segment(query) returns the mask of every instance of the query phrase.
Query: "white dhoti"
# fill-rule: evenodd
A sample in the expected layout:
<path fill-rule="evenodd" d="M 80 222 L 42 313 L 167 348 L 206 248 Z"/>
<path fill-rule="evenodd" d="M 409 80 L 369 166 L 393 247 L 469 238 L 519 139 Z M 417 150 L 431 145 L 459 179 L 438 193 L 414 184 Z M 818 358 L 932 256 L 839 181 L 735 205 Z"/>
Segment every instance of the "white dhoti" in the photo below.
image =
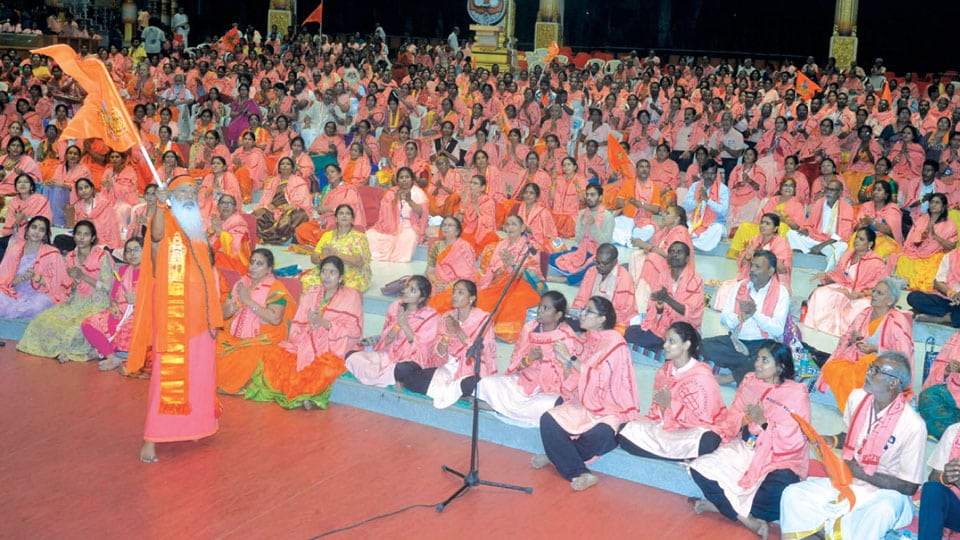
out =
<path fill-rule="evenodd" d="M 889 530 L 905 527 L 913 521 L 913 507 L 910 497 L 893 490 L 882 489 L 857 481 L 851 486 L 856 496 L 856 505 L 851 511 L 847 500 L 836 502 L 840 492 L 833 488 L 828 478 L 810 478 L 805 481 L 788 486 L 783 493 L 781 501 L 781 523 L 782 539 L 805 538 L 822 529 L 827 539 L 872 540 L 883 538 Z"/>
<path fill-rule="evenodd" d="M 639 447 L 657 456 L 670 459 L 684 459 L 697 458 L 699 451 L 700 440 L 703 434 L 709 432 L 706 428 L 700 427 L 668 431 L 664 430 L 661 424 L 645 418 L 627 423 L 622 429 L 620 435 Z"/>
<path fill-rule="evenodd" d="M 426 395 L 432 398 L 434 407 L 440 409 L 446 408 L 457 402 L 462 396 L 462 391 L 460 383 L 466 376 L 457 378 L 456 375 L 459 368 L 459 361 L 455 356 L 450 356 L 445 364 L 436 369 L 427 390 Z"/>
<path fill-rule="evenodd" d="M 792 250 L 798 250 L 804 253 L 809 253 L 813 248 L 822 243 L 806 235 L 802 235 L 794 230 L 789 230 L 786 237 Z M 846 250 L 848 246 L 843 240 L 838 240 L 830 245 L 823 248 L 821 252 L 827 259 L 827 264 L 824 271 L 828 272 L 834 269 L 839 259 Z"/>
<path fill-rule="evenodd" d="M 724 224 L 714 223 L 700 234 L 693 234 L 691 239 L 694 247 L 697 251 L 708 252 L 716 248 L 725 234 L 726 230 Z"/>
<path fill-rule="evenodd" d="M 556 406 L 556 402 L 560 398 L 559 394 L 539 392 L 539 387 L 537 392 L 528 396 L 518 382 L 519 375 L 512 375 L 495 375 L 482 378 L 478 384 L 478 397 L 487 403 L 499 414 L 508 418 L 534 427 L 539 426 L 540 418 L 544 413 Z"/>
<path fill-rule="evenodd" d="M 392 362 L 386 352 L 361 352 L 352 353 L 345 361 L 346 369 L 358 379 L 362 384 L 379 387 L 387 387 L 395 384 L 394 370 L 397 362 Z"/>
<path fill-rule="evenodd" d="M 650 224 L 643 227 L 636 227 L 633 218 L 626 216 L 616 216 L 615 221 L 614 230 L 612 236 L 612 243 L 623 246 L 632 247 L 632 238 L 638 238 L 644 241 L 649 241 L 656 231 L 655 225 Z"/>
<path fill-rule="evenodd" d="M 723 491 L 725 496 L 738 515 L 743 516 L 749 516 L 752 508 L 754 498 L 765 477 L 759 478 L 755 484 L 746 489 L 740 486 L 739 482 L 749 467 L 754 455 L 753 449 L 749 447 L 740 438 L 729 443 L 721 445 L 718 449 L 711 453 L 697 458 L 690 464 L 690 468 L 695 470 L 706 478 L 717 482 Z"/>

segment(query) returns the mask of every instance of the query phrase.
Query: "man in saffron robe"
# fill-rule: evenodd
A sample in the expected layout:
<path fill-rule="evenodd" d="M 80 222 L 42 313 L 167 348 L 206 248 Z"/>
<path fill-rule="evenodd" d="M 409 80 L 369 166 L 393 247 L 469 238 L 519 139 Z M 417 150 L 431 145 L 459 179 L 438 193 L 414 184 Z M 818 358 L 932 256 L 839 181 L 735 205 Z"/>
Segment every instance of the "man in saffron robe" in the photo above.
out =
<path fill-rule="evenodd" d="M 603 243 L 597 249 L 593 266 L 587 270 L 581 283 L 577 295 L 572 304 L 572 309 L 581 310 L 585 308 L 589 299 L 595 296 L 601 296 L 611 301 L 616 313 L 617 323 L 614 329 L 623 334 L 627 326 L 637 314 L 635 295 L 635 284 L 627 269 L 618 262 L 619 251 L 613 244 Z"/>
<path fill-rule="evenodd" d="M 192 176 L 180 175 L 169 183 L 169 207 L 159 202 L 148 210 L 149 223 L 145 249 L 143 270 L 138 286 L 133 335 L 126 373 L 136 373 L 145 365 L 147 348 L 151 348 L 152 367 L 143 445 L 140 454 L 141 462 L 152 463 L 157 461 L 155 446 L 157 442 L 195 440 L 214 434 L 218 428 L 218 408 L 216 395 L 215 336 L 223 324 L 216 273 L 213 268 L 198 203 L 198 188 Z M 158 192 L 159 201 L 166 199 L 166 190 Z"/>
<path fill-rule="evenodd" d="M 888 531 L 908 526 L 913 519 L 913 505 L 911 499 L 923 481 L 925 449 L 927 431 L 922 418 L 910 406 L 904 392 L 911 387 L 911 362 L 901 353 L 890 351 L 880 354 L 869 370 L 863 389 L 857 389 L 849 396 L 843 419 L 844 432 L 823 438 L 831 445 L 842 448 L 842 456 L 854 478 L 849 486 L 856 501 L 838 500 L 839 491 L 832 486 L 830 478 L 813 478 L 788 486 L 783 492 L 781 500 L 781 533 L 784 538 L 803 538 L 820 533 L 827 538 L 864 539 L 883 538 Z"/>
<path fill-rule="evenodd" d="M 731 375 L 718 375 L 718 382 L 724 384 L 735 381 L 739 383 L 753 367 L 753 360 L 762 343 L 768 339 L 782 339 L 790 302 L 790 294 L 777 277 L 777 257 L 771 251 L 759 250 L 754 255 L 751 262 L 748 279 L 739 280 L 736 285 L 736 294 L 729 295 L 721 313 L 721 324 L 731 333 L 705 339 L 703 343 L 703 355 L 705 360 L 714 362 L 715 366 L 730 369 Z"/>

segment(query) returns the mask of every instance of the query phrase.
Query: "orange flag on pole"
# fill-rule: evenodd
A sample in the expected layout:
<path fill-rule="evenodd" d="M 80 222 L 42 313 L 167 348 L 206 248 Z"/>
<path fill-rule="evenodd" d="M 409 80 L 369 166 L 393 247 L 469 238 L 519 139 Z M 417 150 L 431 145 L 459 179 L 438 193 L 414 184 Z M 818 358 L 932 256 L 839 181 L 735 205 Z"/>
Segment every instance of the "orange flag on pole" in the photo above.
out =
<path fill-rule="evenodd" d="M 322 17 L 323 5 L 322 0 L 317 7 L 301 24 L 301 26 L 305 25 L 311 22 L 316 22 L 322 26 Z"/>
<path fill-rule="evenodd" d="M 796 93 L 804 100 L 810 100 L 817 92 L 821 91 L 821 87 L 801 72 L 798 71 L 796 80 L 795 89 Z"/>
<path fill-rule="evenodd" d="M 820 434 L 806 420 L 791 410 L 790 415 L 798 422 L 801 429 L 810 442 L 818 459 L 824 466 L 831 481 L 832 486 L 840 492 L 838 500 L 848 499 L 851 510 L 855 504 L 856 498 L 850 486 L 853 476 L 849 466 L 838 456 L 833 452 L 832 448 L 828 446 Z"/>
<path fill-rule="evenodd" d="M 123 152 L 141 143 L 138 129 L 132 121 L 117 88 L 102 62 L 96 57 L 81 59 L 71 47 L 62 44 L 32 50 L 31 52 L 50 57 L 60 66 L 64 73 L 72 78 L 87 94 L 81 107 L 69 121 L 61 134 L 65 139 L 74 138 L 100 138 L 111 149 Z"/>
<path fill-rule="evenodd" d="M 893 105 L 889 83 L 889 81 L 884 81 L 884 83 L 880 98 L 882 100 L 886 100 L 889 105 Z"/>
<path fill-rule="evenodd" d="M 612 133 L 608 133 L 608 161 L 612 169 L 620 173 L 621 177 L 625 179 L 635 179 L 635 170 L 628 153 Z"/>
<path fill-rule="evenodd" d="M 556 41 L 553 41 L 548 48 L 547 55 L 544 57 L 543 62 L 548 65 L 558 56 L 559 52 L 559 47 Z"/>

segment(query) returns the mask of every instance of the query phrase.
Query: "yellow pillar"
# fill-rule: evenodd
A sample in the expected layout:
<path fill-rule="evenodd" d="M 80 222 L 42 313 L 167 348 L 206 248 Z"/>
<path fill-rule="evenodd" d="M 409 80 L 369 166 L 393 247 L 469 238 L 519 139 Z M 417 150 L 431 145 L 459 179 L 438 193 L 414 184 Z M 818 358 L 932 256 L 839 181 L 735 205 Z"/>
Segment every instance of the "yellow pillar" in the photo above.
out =
<path fill-rule="evenodd" d="M 830 40 L 830 56 L 836 58 L 836 63 L 839 69 L 847 69 L 856 58 L 858 45 L 857 30 L 857 17 L 859 0 L 836 0 L 835 19 L 832 36 Z"/>
<path fill-rule="evenodd" d="M 562 37 L 562 29 L 563 7 L 562 0 L 540 0 L 540 7 L 538 14 L 535 30 L 534 49 L 547 48 L 555 41 L 559 46 L 563 46 Z"/>

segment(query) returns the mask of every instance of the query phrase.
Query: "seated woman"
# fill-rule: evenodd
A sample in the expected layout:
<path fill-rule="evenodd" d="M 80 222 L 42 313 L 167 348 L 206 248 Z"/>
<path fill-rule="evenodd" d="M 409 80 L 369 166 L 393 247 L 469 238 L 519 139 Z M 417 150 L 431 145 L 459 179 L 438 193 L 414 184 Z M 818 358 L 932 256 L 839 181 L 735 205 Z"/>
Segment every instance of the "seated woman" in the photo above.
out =
<path fill-rule="evenodd" d="M 698 360 L 702 341 L 697 330 L 688 323 L 679 320 L 666 330 L 663 350 L 667 362 L 655 373 L 653 401 L 646 416 L 625 424 L 618 437 L 621 447 L 631 454 L 646 458 L 676 460 L 690 459 L 713 452 L 721 442 L 726 409 L 720 394 L 720 390 L 710 366 Z"/>
<path fill-rule="evenodd" d="M 807 439 L 791 412 L 810 422 L 810 403 L 806 386 L 793 381 L 794 367 L 791 349 L 770 339 L 758 349 L 754 373 L 747 374 L 739 386 L 723 427 L 726 442 L 713 452 L 697 458 L 690 464 L 690 475 L 704 494 L 705 499 L 697 499 L 694 505 L 695 513 L 718 512 L 732 521 L 738 521 L 762 538 L 767 537 L 770 522 L 779 520 L 781 493 L 786 486 L 806 478 L 809 455 Z"/>
<path fill-rule="evenodd" d="M 196 177 L 204 177 L 211 169 L 211 162 L 214 156 L 218 156 L 229 162 L 230 152 L 228 147 L 222 143 L 220 133 L 216 130 L 211 130 L 206 133 L 204 137 L 204 143 L 195 154 L 191 153 L 191 161 L 189 165 L 192 174 Z M 249 196 L 250 192 L 244 195 Z"/>
<path fill-rule="evenodd" d="M 414 173 L 410 168 L 402 167 L 397 172 L 395 177 L 396 185 L 387 191 L 381 200 L 378 222 L 366 231 L 373 261 L 410 262 L 418 244 L 424 240 L 427 223 L 429 217 L 427 197 L 423 190 L 414 184 Z"/>
<path fill-rule="evenodd" d="M 891 162 L 885 157 L 879 157 L 874 164 L 874 174 L 865 177 L 857 193 L 856 202 L 860 204 L 866 203 L 872 200 L 874 185 L 879 182 L 885 182 L 892 188 L 891 192 L 896 200 L 898 192 L 898 186 L 896 182 L 890 175 Z"/>
<path fill-rule="evenodd" d="M 184 163 L 180 154 L 177 151 L 169 150 L 162 153 L 162 161 L 156 169 L 161 179 L 165 184 L 169 184 L 172 179 L 185 174 L 189 174 L 187 170 L 183 165 Z M 224 157 L 220 156 L 224 161 Z"/>
<path fill-rule="evenodd" d="M 347 156 L 342 162 L 343 181 L 347 184 L 355 187 L 368 185 L 371 173 L 371 165 L 370 158 L 364 154 L 363 145 L 357 142 L 353 142 L 350 146 Z"/>
<path fill-rule="evenodd" d="M 49 221 L 53 219 L 50 205 L 47 199 L 37 192 L 37 182 L 27 174 L 21 174 L 15 180 L 16 195 L 7 199 L 6 208 L 6 215 L 3 226 L 0 230 L 0 260 L 2 260 L 4 253 L 8 246 L 13 240 L 22 238 L 25 232 L 28 221 L 37 216 L 45 217 Z"/>
<path fill-rule="evenodd" d="M 818 273 L 810 279 L 819 280 L 821 285 L 812 292 L 808 302 L 808 309 L 804 323 L 822 332 L 838 336 L 844 333 L 851 325 L 856 317 L 870 307 L 872 291 L 879 281 L 887 275 L 887 264 L 873 251 L 877 233 L 868 228 L 862 228 L 855 233 L 853 249 L 846 251 L 832 271 Z"/>
<path fill-rule="evenodd" d="M 7 196 L 16 194 L 15 187 L 15 180 L 21 174 L 26 174 L 38 182 L 42 180 L 39 166 L 34 159 L 25 153 L 25 141 L 18 137 L 11 137 L 5 145 L 6 155 L 0 157 L 0 196 Z"/>
<path fill-rule="evenodd" d="M 253 246 L 247 222 L 237 209 L 238 199 L 228 194 L 222 194 L 218 203 L 218 213 L 211 216 L 209 226 L 207 230 L 210 245 L 214 252 L 214 266 L 219 269 L 232 270 L 242 275 L 248 271 L 251 252 Z"/>
<path fill-rule="evenodd" d="M 302 295 L 296 313 L 291 322 L 287 339 L 272 347 L 267 347 L 262 356 L 261 364 L 254 373 L 244 392 L 244 399 L 265 402 L 275 402 L 284 408 L 325 409 L 330 395 L 330 386 L 345 370 L 343 358 L 348 351 L 356 350 L 363 335 L 363 306 L 361 292 L 343 285 L 344 265 L 338 256 L 324 258 L 320 265 L 321 284 L 310 288 Z"/>
<path fill-rule="evenodd" d="M 778 234 L 780 219 L 777 214 L 769 213 L 763 215 L 760 221 L 760 233 L 749 240 L 737 259 L 737 277 L 721 282 L 713 301 L 713 308 L 722 309 L 729 295 L 735 293 L 734 289 L 739 281 L 748 279 L 752 260 L 755 253 L 762 250 L 770 251 L 778 258 L 777 271 L 781 281 L 787 289 L 791 291 L 792 259 L 793 253 L 786 238 Z"/>
<path fill-rule="evenodd" d="M 239 394 L 250 380 L 266 350 L 286 339 L 290 320 L 297 308 L 296 301 L 284 285 L 274 274 L 274 254 L 267 249 L 258 247 L 250 256 L 248 273 L 235 283 L 222 307 L 223 319 L 230 326 L 217 334 L 217 387 L 225 393 Z"/>
<path fill-rule="evenodd" d="M 917 402 L 918 411 L 926 423 L 928 435 L 939 439 L 949 426 L 960 421 L 960 333 L 954 333 L 944 344 L 930 368 Z"/>
<path fill-rule="evenodd" d="M 739 257 L 740 253 L 749 240 L 759 234 L 759 222 L 765 214 L 776 214 L 781 218 L 777 233 L 785 238 L 789 230 L 798 230 L 806 223 L 805 206 L 796 194 L 796 182 L 792 179 L 784 179 L 778 191 L 765 201 L 757 217 L 757 223 L 751 222 L 741 223 L 732 240 L 726 256 L 735 259 Z"/>
<path fill-rule="evenodd" d="M 459 170 L 451 165 L 451 160 L 445 152 L 434 156 L 434 163 L 437 170 L 432 174 L 426 190 L 429 198 L 430 215 L 437 216 L 453 215 L 460 202 L 460 195 L 464 188 L 463 179 Z"/>
<path fill-rule="evenodd" d="M 230 157 L 229 161 L 231 170 L 235 176 L 241 192 L 247 197 L 251 197 L 254 192 L 262 190 L 268 173 L 266 158 L 262 149 L 256 145 L 256 137 L 252 131 L 245 131 L 240 138 L 240 144 Z"/>
<path fill-rule="evenodd" d="M 541 187 L 535 183 L 526 183 L 520 192 L 521 201 L 517 207 L 516 213 L 523 221 L 525 225 L 524 232 L 528 237 L 532 246 L 540 252 L 548 254 L 553 251 L 553 241 L 558 235 L 555 222 L 551 213 L 541 202 Z"/>
<path fill-rule="evenodd" d="M 621 335 L 613 329 L 617 324 L 615 308 L 605 297 L 592 296 L 581 314 L 580 324 L 585 333 L 582 355 L 577 355 L 562 341 L 555 345 L 554 354 L 566 373 L 572 371 L 579 373 L 577 386 L 573 393 L 575 398 L 547 411 L 540 417 L 540 433 L 545 453 L 531 458 L 531 466 L 538 469 L 553 464 L 575 491 L 582 491 L 598 483 L 600 479 L 588 470 L 585 461 L 607 454 L 617 446 L 617 432 L 620 426 L 639 417 L 637 387 L 629 350 Z"/>
<path fill-rule="evenodd" d="M 588 184 L 585 176 L 578 172 L 577 162 L 569 156 L 561 159 L 561 172 L 556 176 L 553 194 L 553 205 L 551 209 L 559 236 L 566 238 L 574 237 L 576 232 L 576 222 L 581 207 L 581 203 L 585 201 L 585 190 Z"/>
<path fill-rule="evenodd" d="M 127 163 L 127 157 L 122 153 L 111 149 L 108 155 L 108 164 L 105 169 L 100 183 L 102 187 L 101 194 L 113 205 L 120 232 L 122 238 L 126 237 L 126 230 L 129 225 L 132 207 L 138 203 L 138 197 L 137 186 L 139 181 L 135 169 Z"/>
<path fill-rule="evenodd" d="M 349 205 L 354 214 L 353 226 L 362 232 L 368 227 L 362 199 L 357 188 L 344 182 L 340 166 L 335 163 L 330 163 L 323 169 L 327 179 L 327 185 L 320 193 L 320 199 L 314 206 L 317 217 L 298 227 L 296 233 L 297 242 L 303 246 L 316 245 L 325 233 L 336 228 L 337 224 L 335 210 L 342 205 Z"/>
<path fill-rule="evenodd" d="M 810 200 L 810 181 L 803 173 L 798 170 L 799 162 L 795 154 L 785 157 L 783 164 L 783 168 L 784 172 L 777 177 L 773 178 L 768 177 L 768 193 L 772 193 L 776 190 L 776 186 L 782 186 L 784 181 L 791 179 L 795 185 L 795 194 L 801 204 L 809 204 Z"/>
<path fill-rule="evenodd" d="M 96 228 L 92 222 L 83 220 L 74 225 L 73 236 L 76 247 L 65 257 L 66 273 L 74 283 L 68 285 L 68 299 L 49 308 L 39 314 L 29 323 L 16 349 L 30 355 L 57 359 L 62 363 L 70 361 L 87 361 L 96 357 L 96 353 L 81 333 L 80 325 L 83 320 L 109 307 L 109 292 L 112 288 L 115 276 L 113 262 L 109 253 L 97 245 L 98 238 Z"/>
<path fill-rule="evenodd" d="M 312 210 L 312 199 L 308 182 L 301 177 L 294 174 L 294 161 L 289 158 L 281 158 L 278 163 L 279 173 L 268 180 L 257 208 L 252 213 L 257 219 L 257 235 L 261 242 L 271 244 L 283 244 L 292 239 L 298 226 L 309 220 L 309 214 Z"/>
<path fill-rule="evenodd" d="M 335 228 L 323 234 L 311 254 L 311 262 L 318 266 L 301 278 L 305 289 L 321 284 L 320 263 L 325 259 L 331 256 L 337 256 L 345 264 L 344 284 L 357 290 L 362 293 L 368 288 L 372 277 L 370 249 L 366 235 L 354 228 L 354 212 L 352 207 L 342 203 L 335 209 L 336 221 Z"/>
<path fill-rule="evenodd" d="M 72 145 L 65 150 L 64 160 L 56 169 L 51 177 L 43 179 L 44 187 L 43 194 L 49 201 L 53 214 L 53 225 L 59 227 L 66 227 L 65 208 L 72 202 L 71 197 L 76 181 L 81 178 L 91 178 L 90 170 L 84 165 L 80 163 L 82 152 L 78 146 Z"/>
<path fill-rule="evenodd" d="M 809 196 L 808 200 L 810 204 L 818 204 L 818 200 L 825 196 L 825 189 L 834 180 L 838 181 L 842 186 L 842 197 L 847 200 L 853 200 L 849 190 L 848 186 L 844 180 L 837 172 L 837 168 L 835 162 L 830 158 L 824 158 L 819 165 L 820 175 L 811 181 Z"/>
<path fill-rule="evenodd" d="M 870 307 L 856 317 L 823 367 L 817 385 L 818 391 L 825 392 L 829 388 L 836 399 L 841 413 L 845 408 L 847 399 L 852 391 L 863 386 L 867 371 L 879 353 L 891 350 L 910 355 L 914 349 L 911 316 L 895 307 L 901 292 L 899 284 L 891 278 L 883 278 L 873 288 Z"/>
<path fill-rule="evenodd" d="M 480 252 L 487 246 L 496 242 L 500 239 L 496 234 L 497 220 L 497 212 L 496 203 L 492 197 L 486 193 L 487 179 L 481 175 L 474 175 L 469 180 L 455 210 L 454 214 L 461 222 L 464 228 L 463 237 L 467 242 L 471 244 L 476 252 Z"/>
<path fill-rule="evenodd" d="M 455 283 L 452 289 L 452 310 L 443 315 L 441 324 L 440 337 L 433 352 L 435 356 L 427 365 L 437 367 L 426 367 L 412 360 L 399 362 L 394 370 L 395 382 L 412 391 L 429 396 L 436 408 L 447 408 L 462 397 L 472 394 L 477 381 L 474 375 L 474 357 L 467 355 L 468 351 L 477 339 L 488 313 L 476 307 L 477 297 L 477 287 L 472 281 L 460 280 Z M 497 353 L 493 332 L 488 327 L 482 339 L 480 378 L 497 373 Z"/>
<path fill-rule="evenodd" d="M 679 206 L 667 206 L 661 214 L 662 218 L 662 225 L 648 242 L 636 238 L 632 239 L 633 246 L 639 248 L 632 253 L 628 268 L 633 279 L 637 286 L 635 294 L 639 312 L 645 312 L 651 291 L 650 284 L 656 282 L 656 276 L 662 273 L 669 272 L 669 266 L 666 261 L 668 247 L 675 242 L 681 242 L 693 249 L 687 222 L 686 210 Z"/>
<path fill-rule="evenodd" d="M 767 183 L 766 176 L 760 167 L 756 165 L 757 157 L 757 150 L 748 147 L 743 151 L 742 162 L 733 169 L 727 182 L 730 188 L 730 209 L 726 217 L 726 227 L 732 232 L 742 223 L 750 221 L 760 207 L 760 199 Z"/>
<path fill-rule="evenodd" d="M 363 384 L 381 387 L 387 387 L 396 383 L 395 373 L 397 364 L 404 362 L 412 362 L 424 369 L 440 367 L 445 360 L 433 353 L 441 335 L 442 319 L 436 311 L 427 304 L 432 288 L 425 276 L 415 275 L 409 278 L 400 294 L 400 298 L 389 306 L 380 338 L 364 339 L 361 344 L 373 342 L 373 351 L 358 351 L 347 353 L 345 364 L 347 369 Z"/>
<path fill-rule="evenodd" d="M 461 237 L 462 231 L 462 225 L 456 217 L 448 216 L 443 219 L 440 227 L 441 239 L 431 245 L 428 254 L 425 274 L 431 283 L 434 291 L 441 292 L 450 289 L 456 281 L 463 280 L 477 281 L 477 257 L 471 245 Z"/>
<path fill-rule="evenodd" d="M 902 213 L 894 198 L 889 184 L 884 182 L 875 183 L 871 201 L 855 207 L 856 228 L 870 227 L 878 233 L 875 248 L 876 253 L 890 264 L 891 256 L 899 252 L 903 240 L 901 223 Z"/>
<path fill-rule="evenodd" d="M 143 193 L 143 202 L 140 202 L 131 209 L 130 223 L 127 229 L 126 241 L 132 238 L 145 238 L 147 221 L 147 212 L 150 206 L 156 204 L 157 196 L 158 184 L 152 183 L 145 186 Z"/>
<path fill-rule="evenodd" d="M 143 238 L 135 238 L 126 241 L 123 252 L 125 265 L 120 267 L 110 292 L 108 308 L 85 319 L 80 325 L 82 334 L 102 359 L 99 363 L 99 371 L 108 371 L 116 369 L 124 362 L 117 354 L 128 351 L 132 335 L 134 302 L 139 277 L 143 243 Z"/>
<path fill-rule="evenodd" d="M 103 246 L 109 249 L 116 249 L 121 248 L 123 243 L 121 239 L 118 221 L 112 205 L 105 197 L 97 193 L 91 180 L 86 178 L 80 178 L 74 186 L 78 199 L 73 205 L 76 218 L 78 223 L 85 220 L 94 224 L 98 233 L 98 242 Z M 62 252 L 71 251 L 76 247 L 75 239 L 68 235 L 64 234 L 56 237 L 53 242 Z"/>
<path fill-rule="evenodd" d="M 895 275 L 908 280 L 908 289 L 926 292 L 933 292 L 933 282 L 942 260 L 947 253 L 955 248 L 958 240 L 958 231 L 955 222 L 949 219 L 947 197 L 941 193 L 934 193 L 929 200 L 928 211 L 917 216 L 896 260 Z"/>
<path fill-rule="evenodd" d="M 32 319 L 38 314 L 56 304 L 67 300 L 71 295 L 72 280 L 67 274 L 67 267 L 59 251 L 51 245 L 50 231 L 51 227 L 50 220 L 42 215 L 31 218 L 19 234 L 21 238 L 11 244 L 0 262 L 0 311 L 6 319 Z"/>
<path fill-rule="evenodd" d="M 226 159 L 220 156 L 216 156 L 211 159 L 211 168 L 212 172 L 204 177 L 199 189 L 198 200 L 200 211 L 205 223 L 209 223 L 211 216 L 218 214 L 218 205 L 222 195 L 229 194 L 238 205 L 243 199 L 239 182 L 234 174 L 228 171 Z"/>
<path fill-rule="evenodd" d="M 513 420 L 537 426 L 542 415 L 557 405 L 558 401 L 574 401 L 579 379 L 579 371 L 566 369 L 556 354 L 557 343 L 563 343 L 571 354 L 579 356 L 583 355 L 583 343 L 566 321 L 567 303 L 565 296 L 556 291 L 548 291 L 543 295 L 537 308 L 536 319 L 525 324 L 512 354 L 509 367 L 505 373 L 482 378 L 478 386 L 478 397 L 498 413 Z"/>

